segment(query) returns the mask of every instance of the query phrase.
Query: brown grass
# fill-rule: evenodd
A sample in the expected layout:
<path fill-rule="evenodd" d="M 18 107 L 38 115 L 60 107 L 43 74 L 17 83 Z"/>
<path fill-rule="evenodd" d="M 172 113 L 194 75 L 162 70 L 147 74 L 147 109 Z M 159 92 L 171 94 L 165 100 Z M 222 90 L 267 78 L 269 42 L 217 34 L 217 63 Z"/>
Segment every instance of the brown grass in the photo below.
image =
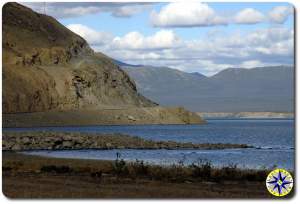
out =
<path fill-rule="evenodd" d="M 212 168 L 209 163 L 201 163 L 186 167 L 181 165 L 165 166 L 167 167 L 146 164 L 142 161 L 138 161 L 131 163 L 126 163 L 118 158 L 116 161 L 102 161 L 88 160 L 47 158 L 35 156 L 31 156 L 4 152 L 3 157 L 3 191 L 5 195 L 11 198 L 271 198 L 265 187 L 266 171 L 248 170 L 242 170 L 238 169 L 234 166 L 221 169 Z"/>

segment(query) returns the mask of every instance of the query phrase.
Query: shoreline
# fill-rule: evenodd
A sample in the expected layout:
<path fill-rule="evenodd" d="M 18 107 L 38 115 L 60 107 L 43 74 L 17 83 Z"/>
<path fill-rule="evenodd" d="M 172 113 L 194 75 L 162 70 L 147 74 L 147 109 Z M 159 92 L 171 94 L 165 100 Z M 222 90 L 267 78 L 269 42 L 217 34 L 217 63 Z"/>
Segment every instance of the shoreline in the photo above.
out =
<path fill-rule="evenodd" d="M 149 165 L 143 161 L 129 162 L 123 162 L 120 158 L 114 161 L 54 158 L 29 155 L 5 151 L 3 154 L 3 193 L 10 198 L 270 198 L 274 198 L 267 191 L 265 187 L 265 180 L 268 170 L 254 170 L 248 169 L 242 170 L 232 166 L 225 167 L 219 170 L 211 167 L 209 163 L 204 163 L 194 164 L 194 166 L 184 167 L 179 164 L 167 167 L 156 165 Z M 290 194 L 287 198 L 293 196 Z"/>
<path fill-rule="evenodd" d="M 255 119 L 253 120 L 258 119 L 256 120 L 263 119 L 287 119 L 294 120 L 295 118 L 295 113 L 293 112 L 269 112 L 263 111 L 259 112 L 255 112 L 251 111 L 253 112 L 196 112 L 196 114 L 203 118 L 208 120 L 213 119 Z"/>
<path fill-rule="evenodd" d="M 195 113 L 188 111 L 181 107 L 165 107 L 158 106 L 154 107 L 131 107 L 116 109 L 79 110 L 59 111 L 55 110 L 44 112 L 12 113 L 3 113 L 3 127 L 35 127 L 64 126 L 75 126 L 98 125 L 126 125 L 169 124 L 206 124 L 205 120 Z"/>

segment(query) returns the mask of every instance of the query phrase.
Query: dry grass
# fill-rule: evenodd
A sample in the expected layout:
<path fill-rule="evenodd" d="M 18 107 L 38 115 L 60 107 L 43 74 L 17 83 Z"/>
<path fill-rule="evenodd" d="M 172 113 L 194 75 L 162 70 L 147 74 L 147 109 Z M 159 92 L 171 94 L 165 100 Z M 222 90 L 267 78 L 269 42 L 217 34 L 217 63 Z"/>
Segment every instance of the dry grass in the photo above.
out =
<path fill-rule="evenodd" d="M 3 191 L 5 195 L 11 198 L 271 198 L 265 187 L 265 180 L 266 171 L 244 170 L 239 170 L 234 166 L 221 169 L 215 169 L 211 167 L 209 163 L 200 163 L 193 166 L 186 167 L 179 164 L 166 167 L 145 164 L 144 162 L 138 161 L 131 163 L 126 163 L 119 159 L 115 161 L 101 161 L 89 160 L 48 158 L 4 152 L 3 157 Z"/>

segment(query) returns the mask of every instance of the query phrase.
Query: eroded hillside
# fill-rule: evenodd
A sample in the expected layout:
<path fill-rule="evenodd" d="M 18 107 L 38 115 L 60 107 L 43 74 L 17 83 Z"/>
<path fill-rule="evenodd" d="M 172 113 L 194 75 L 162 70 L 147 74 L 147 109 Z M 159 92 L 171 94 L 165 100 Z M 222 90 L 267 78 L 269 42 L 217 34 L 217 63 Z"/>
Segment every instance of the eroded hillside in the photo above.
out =
<path fill-rule="evenodd" d="M 36 13 L 30 9 L 15 3 L 6 3 L 3 8 L 3 113 L 35 112 L 53 110 L 63 110 L 96 109 L 118 107 L 147 107 L 156 106 L 156 104 L 137 93 L 135 83 L 109 58 L 104 55 L 94 53 L 85 40 L 67 29 L 52 17 Z"/>

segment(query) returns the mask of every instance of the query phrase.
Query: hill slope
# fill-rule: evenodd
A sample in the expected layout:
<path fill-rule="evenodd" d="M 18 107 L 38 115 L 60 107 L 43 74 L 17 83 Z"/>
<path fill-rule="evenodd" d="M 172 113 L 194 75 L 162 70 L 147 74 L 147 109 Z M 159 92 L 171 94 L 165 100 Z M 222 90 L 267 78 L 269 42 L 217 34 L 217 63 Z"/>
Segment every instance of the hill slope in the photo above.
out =
<path fill-rule="evenodd" d="M 224 70 L 211 77 L 206 77 L 200 74 L 190 73 L 186 73 L 178 70 L 167 68 L 157 68 L 144 66 L 136 67 L 126 66 L 122 68 L 136 81 L 138 90 L 147 97 L 158 102 L 163 105 L 181 105 L 193 111 L 204 112 L 235 112 L 252 111 L 289 112 L 293 112 L 294 94 L 294 68 L 288 66 L 266 67 L 262 67 L 250 69 L 242 69 L 232 68 Z"/>
<path fill-rule="evenodd" d="M 3 8 L 3 96 L 3 127 L 10 127 L 84 125 L 115 124 L 197 124 L 205 122 L 199 116 L 180 107 L 167 108 L 161 107 L 138 93 L 134 81 L 110 58 L 102 53 L 96 53 L 92 50 L 84 39 L 67 29 L 52 17 L 36 13 L 30 9 L 15 3 L 6 3 Z"/>
<path fill-rule="evenodd" d="M 96 109 L 107 107 L 136 107 L 155 106 L 155 104 L 141 95 L 137 93 L 135 84 L 124 71 L 119 68 L 112 60 L 104 55 L 94 53 L 85 40 L 67 29 L 52 17 L 36 13 L 30 9 L 15 3 L 6 3 L 3 8 L 3 113 L 31 112 L 53 110 Z"/>

